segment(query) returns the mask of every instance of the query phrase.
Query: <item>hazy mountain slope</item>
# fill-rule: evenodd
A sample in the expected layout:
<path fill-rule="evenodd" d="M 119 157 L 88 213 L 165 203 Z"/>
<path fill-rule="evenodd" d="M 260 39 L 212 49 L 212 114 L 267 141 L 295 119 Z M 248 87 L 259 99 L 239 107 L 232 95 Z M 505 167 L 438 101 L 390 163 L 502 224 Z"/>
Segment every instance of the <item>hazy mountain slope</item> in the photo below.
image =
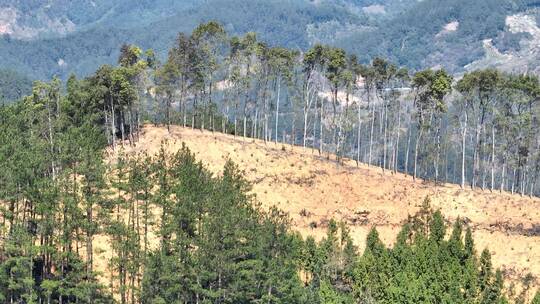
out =
<path fill-rule="evenodd" d="M 495 39 L 487 39 L 483 41 L 483 45 L 485 52 L 484 56 L 465 67 L 468 71 L 485 66 L 491 66 L 500 69 L 516 73 L 534 73 L 540 76 L 540 24 L 535 18 L 534 14 L 517 14 L 506 17 L 506 24 L 507 30 Z"/>
<path fill-rule="evenodd" d="M 13 101 L 30 94 L 32 90 L 32 81 L 23 75 L 17 72 L 9 70 L 4 70 L 0 69 L 0 104 Z"/>
<path fill-rule="evenodd" d="M 371 31 L 367 31 L 350 37 L 350 41 L 340 41 L 336 42 L 357 53 L 366 60 L 374 56 L 380 56 L 387 57 L 394 61 L 412 68 L 428 67 L 442 65 L 451 70 L 455 71 L 483 55 L 482 40 L 492 38 L 496 38 L 500 32 L 505 31 L 505 21 L 506 17 L 527 8 L 521 1 L 505 0 L 485 0 L 479 1 L 457 0 L 431 0 L 418 2 L 413 6 Z"/>
<path fill-rule="evenodd" d="M 17 39 L 34 39 L 42 37 L 54 37 L 91 28 L 97 26 L 109 26 L 123 28 L 130 28 L 150 23 L 172 15 L 179 11 L 193 7 L 199 1 L 193 0 L 184 0 L 180 1 L 170 0 L 73 0 L 24 1 L 10 0 L 4 0 L 0 5 L 0 33 L 6 33 Z"/>
<path fill-rule="evenodd" d="M 334 21 L 338 24 L 351 24 L 360 25 L 362 21 L 360 17 L 341 7 L 328 3 L 311 3 L 301 0 L 277 0 L 273 1 L 257 0 L 211 0 L 203 3 L 198 7 L 180 11 L 172 16 L 147 24 L 142 23 L 138 26 L 125 29 L 116 27 L 112 28 L 102 25 L 89 30 L 80 31 L 61 37 L 33 40 L 21 40 L 6 36 L 0 39 L 0 50 L 1 66 L 15 69 L 38 78 L 47 78 L 53 75 L 59 75 L 65 78 L 71 72 L 81 75 L 88 74 L 101 64 L 108 63 L 115 63 L 119 48 L 123 42 L 135 43 L 145 48 L 154 48 L 163 59 L 179 31 L 188 32 L 202 22 L 216 20 L 222 23 L 230 34 L 242 34 L 249 31 L 256 31 L 261 39 L 273 45 L 282 45 L 305 50 L 309 45 L 309 40 L 306 34 L 308 24 Z"/>
<path fill-rule="evenodd" d="M 124 30 L 109 31 L 100 29 L 80 33 L 61 38 L 32 41 L 18 40 L 7 38 L 0 39 L 0 56 L 2 60 L 1 67 L 15 69 L 36 79 L 45 79 L 57 75 L 65 77 L 72 72 L 82 75 L 86 75 L 92 72 L 101 64 L 112 63 L 117 56 L 122 41 L 128 41 L 129 33 Z"/>
<path fill-rule="evenodd" d="M 512 33 L 506 21 L 508 17 L 520 14 L 538 21 L 540 0 L 423 0 L 246 0 L 208 0 L 204 1 L 146 0 L 94 0 L 73 0 L 26 1 L 6 0 L 0 6 L 0 32 L 9 33 L 0 38 L 0 67 L 13 69 L 37 78 L 48 78 L 55 74 L 65 78 L 70 72 L 85 76 L 102 63 L 115 63 L 120 45 L 125 42 L 138 44 L 145 48 L 154 48 L 162 59 L 179 31 L 189 32 L 202 21 L 217 20 L 223 24 L 230 34 L 237 35 L 250 31 L 258 32 L 260 38 L 270 44 L 305 49 L 317 42 L 339 46 L 355 53 L 364 61 L 381 56 L 413 69 L 442 66 L 454 73 L 463 71 L 465 66 L 476 62 L 475 67 L 491 66 L 494 60 L 481 60 L 492 53 L 484 44 L 489 39 L 498 52 L 518 58 L 527 55 L 527 66 L 538 66 L 538 57 L 528 55 L 531 48 L 540 43 L 528 34 Z M 504 64 L 495 64 L 506 69 L 523 61 L 506 60 Z"/>

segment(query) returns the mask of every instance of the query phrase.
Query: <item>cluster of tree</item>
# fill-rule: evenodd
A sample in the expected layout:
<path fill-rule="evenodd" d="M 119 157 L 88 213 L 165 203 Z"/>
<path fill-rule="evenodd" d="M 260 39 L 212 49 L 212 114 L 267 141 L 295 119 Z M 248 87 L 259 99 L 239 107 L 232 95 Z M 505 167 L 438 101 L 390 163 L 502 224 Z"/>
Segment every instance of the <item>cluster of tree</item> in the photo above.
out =
<path fill-rule="evenodd" d="M 464 232 L 464 223 L 458 218 L 454 224 L 449 236 L 444 218 L 439 211 L 432 211 L 426 198 L 420 211 L 409 219 L 402 227 L 392 248 L 387 248 L 380 240 L 376 229 L 372 228 L 367 237 L 365 251 L 358 257 L 345 225 L 331 221 L 328 228 L 327 236 L 317 245 L 310 237 L 304 243 L 301 262 L 302 268 L 306 275 L 307 288 L 317 291 L 317 303 L 486 303 L 509 303 L 504 291 L 504 281 L 502 272 L 493 268 L 490 252 L 485 248 L 479 256 L 476 252 L 471 230 L 468 226 Z M 512 299 L 514 303 L 524 303 L 530 282 L 526 282 L 524 290 Z"/>
<path fill-rule="evenodd" d="M 400 171 L 412 176 L 493 190 L 503 190 L 536 196 L 540 191 L 538 176 L 540 165 L 539 147 L 540 85 L 536 77 L 529 75 L 512 75 L 489 69 L 469 72 L 456 82 L 443 70 L 425 70 L 412 73 L 378 57 L 367 65 L 360 64 L 356 57 L 339 48 L 317 45 L 305 52 L 270 46 L 258 40 L 254 33 L 229 38 L 221 25 L 214 21 L 198 26 L 191 35 L 180 34 L 165 63 L 159 64 L 153 51 L 142 52 L 137 46 L 125 45 L 121 48 L 118 68 L 106 64 L 81 83 L 88 88 L 90 105 L 105 127 L 109 143 L 115 147 L 117 137 L 135 142 L 141 123 L 148 121 L 214 130 L 272 141 L 310 146 L 320 152 L 333 152 L 339 159 L 346 157 L 395 172 Z"/>
<path fill-rule="evenodd" d="M 66 95 L 60 81 L 56 79 L 49 83 L 36 83 L 31 94 L 15 104 L 1 106 L 0 112 L 0 162 L 2 167 L 0 180 L 0 303 L 112 303 L 112 298 L 99 283 L 91 265 L 91 254 L 83 254 L 85 244 L 89 245 L 96 230 L 92 215 L 93 205 L 97 203 L 99 190 L 103 188 L 103 150 L 106 144 L 98 116 L 87 103 L 77 81 L 73 80 L 68 83 Z"/>
<path fill-rule="evenodd" d="M 301 238 L 289 232 L 288 217 L 276 208 L 264 213 L 248 193 L 250 186 L 235 165 L 230 162 L 226 164 L 222 175 L 213 178 L 208 170 L 195 160 L 193 156 L 185 147 L 175 155 L 167 155 L 162 151 L 153 163 L 155 182 L 159 184 L 152 200 L 160 210 L 157 231 L 160 246 L 149 253 L 143 276 L 140 299 L 141 303 L 250 303 L 255 302 L 280 303 L 296 303 L 306 295 L 297 272 L 298 249 L 301 245 Z"/>

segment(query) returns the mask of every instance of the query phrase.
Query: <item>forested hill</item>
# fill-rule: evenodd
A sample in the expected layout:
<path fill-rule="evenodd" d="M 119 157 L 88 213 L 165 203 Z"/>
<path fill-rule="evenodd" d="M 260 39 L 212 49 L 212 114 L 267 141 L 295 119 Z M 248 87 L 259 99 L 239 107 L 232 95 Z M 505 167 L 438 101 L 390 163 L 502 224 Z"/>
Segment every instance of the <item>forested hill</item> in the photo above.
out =
<path fill-rule="evenodd" d="M 162 60 L 178 31 L 189 32 L 200 22 L 216 20 L 223 24 L 230 34 L 242 34 L 253 31 L 270 44 L 304 50 L 318 42 L 341 47 L 358 55 L 361 61 L 367 62 L 376 56 L 390 58 L 401 65 L 416 69 L 441 65 L 453 72 L 461 72 L 467 65 L 477 62 L 480 67 L 502 65 L 509 70 L 517 59 L 522 70 L 535 70 L 538 65 L 538 39 L 536 21 L 539 16 L 537 2 L 532 0 L 484 0 L 476 1 L 454 0 L 449 1 L 431 0 L 422 1 L 408 0 L 325 0 L 319 1 L 297 0 L 264 0 L 152 1 L 141 0 L 135 1 L 66 1 L 57 0 L 46 2 L 7 1 L 0 6 L 0 32 L 5 33 L 0 40 L 1 67 L 17 70 L 32 77 L 45 79 L 57 74 L 65 79 L 72 71 L 80 76 L 89 74 L 102 62 L 114 63 L 121 43 L 133 43 L 156 50 Z M 511 16 L 517 16 L 516 23 L 508 22 Z"/>
<path fill-rule="evenodd" d="M 123 304 L 202 303 L 383 303 L 538 304 L 539 248 L 538 198 L 540 194 L 540 81 L 533 73 L 514 74 L 494 69 L 473 70 L 457 80 L 443 68 L 413 71 L 380 57 L 363 64 L 356 55 L 334 46 L 316 44 L 302 52 L 295 48 L 274 47 L 252 32 L 240 36 L 230 35 L 218 21 L 199 24 L 191 33 L 179 33 L 161 61 L 152 50 L 124 43 L 113 65 L 103 64 L 88 76 L 34 82 L 30 94 L 0 108 L 0 303 L 119 303 Z M 251 190 L 264 184 L 260 202 Z"/>

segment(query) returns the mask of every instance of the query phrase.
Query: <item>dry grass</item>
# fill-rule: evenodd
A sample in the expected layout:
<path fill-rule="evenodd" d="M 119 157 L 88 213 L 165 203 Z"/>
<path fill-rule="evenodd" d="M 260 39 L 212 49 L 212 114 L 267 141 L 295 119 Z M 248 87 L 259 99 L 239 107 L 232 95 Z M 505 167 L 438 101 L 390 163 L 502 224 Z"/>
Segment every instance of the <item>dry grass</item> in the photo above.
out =
<path fill-rule="evenodd" d="M 296 147 L 277 145 L 257 140 L 237 138 L 219 133 L 172 127 L 169 135 L 166 128 L 146 126 L 137 147 L 126 147 L 126 153 L 146 151 L 152 154 L 159 151 L 162 141 L 167 140 L 166 148 L 172 152 L 178 150 L 184 141 L 189 148 L 211 171 L 219 173 L 228 157 L 245 171 L 247 179 L 254 183 L 253 191 L 265 208 L 274 205 L 290 213 L 294 229 L 305 235 L 312 235 L 318 239 L 324 236 L 326 223 L 332 218 L 348 222 L 356 243 L 362 250 L 367 232 L 373 226 L 377 227 L 384 242 L 392 244 L 401 225 L 407 217 L 417 211 L 425 197 L 430 196 L 433 207 L 441 210 L 447 220 L 452 221 L 459 217 L 466 219 L 472 227 L 478 251 L 487 247 L 493 254 L 494 265 L 503 269 L 510 278 L 516 278 L 529 272 L 540 279 L 540 207 L 540 200 L 506 193 L 491 193 L 487 191 L 462 190 L 456 185 L 446 185 L 436 186 L 418 181 L 414 182 L 411 177 L 400 174 L 383 173 L 381 169 L 364 165 L 357 166 L 350 160 L 341 167 L 309 150 Z M 104 260 L 108 253 L 104 251 L 100 255 Z"/>

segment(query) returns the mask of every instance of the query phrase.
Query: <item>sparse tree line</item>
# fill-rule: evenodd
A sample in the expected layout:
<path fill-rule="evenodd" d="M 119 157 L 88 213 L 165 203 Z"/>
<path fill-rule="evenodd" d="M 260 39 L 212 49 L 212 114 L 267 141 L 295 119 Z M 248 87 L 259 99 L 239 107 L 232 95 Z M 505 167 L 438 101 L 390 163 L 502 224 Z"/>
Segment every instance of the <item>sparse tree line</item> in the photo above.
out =
<path fill-rule="evenodd" d="M 228 39 L 219 24 L 209 23 L 198 27 L 191 36 L 181 35 L 165 63 L 159 63 L 151 51 L 144 52 L 135 46 L 123 46 L 118 67 L 104 66 L 86 79 L 69 78 L 65 85 L 59 80 L 35 83 L 32 94 L 11 105 L 1 105 L 0 114 L 0 303 L 450 303 L 525 303 L 526 293 L 513 294 L 511 288 L 503 293 L 503 275 L 492 267 L 489 252 L 475 253 L 471 231 L 458 219 L 448 240 L 442 215 L 429 209 L 428 204 L 404 226 L 393 249 L 383 246 L 374 228 L 368 236 L 366 250 L 360 255 L 343 223 L 329 222 L 327 237 L 319 242 L 290 232 L 288 217 L 278 210 L 263 211 L 249 192 L 250 187 L 234 164 L 228 162 L 222 175 L 214 176 L 185 148 L 171 155 L 164 147 L 158 155 L 122 155 L 121 145 L 136 144 L 143 123 L 176 124 L 283 143 L 301 144 L 323 153 L 352 158 L 393 171 L 457 181 L 463 171 L 466 182 L 487 188 L 500 181 L 504 188 L 526 193 L 535 181 L 538 137 L 536 100 L 537 78 L 483 71 L 468 74 L 454 86 L 461 94 L 451 93 L 452 79 L 443 71 L 422 71 L 409 78 L 408 73 L 379 58 L 365 67 L 339 49 L 317 46 L 304 54 L 281 48 L 270 48 L 257 41 L 254 34 Z M 107 249 L 106 268 L 99 281 L 94 252 Z M 107 146 L 121 152 L 112 163 L 104 161 Z M 527 291 L 533 284 L 529 276 L 522 281 Z M 496 77 L 493 89 L 485 81 Z M 459 133 L 453 134 L 454 124 L 461 126 Z"/>
<path fill-rule="evenodd" d="M 466 187 L 531 195 L 539 195 L 540 149 L 540 85 L 537 77 L 530 75 L 511 75 L 491 69 L 470 72 L 455 80 L 443 70 L 425 70 L 412 73 L 381 58 L 375 58 L 370 64 L 360 64 L 356 57 L 338 48 L 316 45 L 305 52 L 269 46 L 259 41 L 254 33 L 229 38 L 219 23 L 209 22 L 196 28 L 191 35 L 180 33 L 164 63 L 158 62 L 152 50 L 144 52 L 134 45 L 122 46 L 118 67 L 103 66 L 84 81 L 92 88 L 92 104 L 96 106 L 110 143 L 114 148 L 119 143 L 136 143 L 141 125 L 145 122 L 165 125 L 170 129 L 171 124 L 221 132 L 272 142 L 309 147 L 328 157 L 335 155 L 338 162 L 348 158 L 393 172 L 399 172 L 437 182 L 450 182 Z"/>
<path fill-rule="evenodd" d="M 360 64 L 356 57 L 338 48 L 316 45 L 305 52 L 269 46 L 259 41 L 254 33 L 228 38 L 220 24 L 211 22 L 197 27 L 190 36 L 180 34 L 165 63 L 156 65 L 154 77 L 147 72 L 147 86 L 143 91 L 150 92 L 152 102 L 157 102 L 148 113 L 151 121 L 168 125 L 175 124 L 260 139 L 269 142 L 299 145 L 317 150 L 319 154 L 335 154 L 339 162 L 345 157 L 393 172 L 399 172 L 434 181 L 455 183 L 465 187 L 504 191 L 526 195 L 539 195 L 540 149 L 539 123 L 540 111 L 540 85 L 537 77 L 530 75 L 511 75 L 491 69 L 473 71 L 455 79 L 443 70 L 425 70 L 412 73 L 378 57 L 368 64 Z"/>

